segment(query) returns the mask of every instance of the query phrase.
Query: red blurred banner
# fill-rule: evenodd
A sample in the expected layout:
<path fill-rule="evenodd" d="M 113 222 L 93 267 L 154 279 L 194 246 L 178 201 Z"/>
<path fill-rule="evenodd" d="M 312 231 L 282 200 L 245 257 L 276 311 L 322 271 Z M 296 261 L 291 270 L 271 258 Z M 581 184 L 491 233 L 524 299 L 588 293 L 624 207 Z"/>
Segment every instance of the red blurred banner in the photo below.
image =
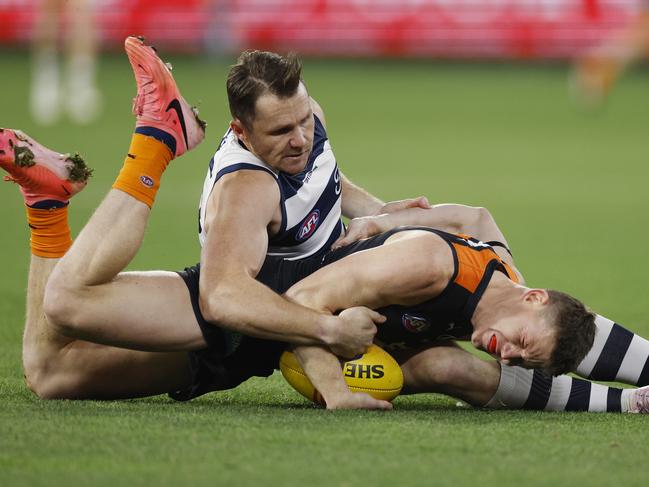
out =
<path fill-rule="evenodd" d="M 298 46 L 301 53 L 327 54 L 454 57 L 564 57 L 573 55 L 625 24 L 640 11 L 641 1 L 570 0 L 311 0 L 234 0 L 232 4 L 230 23 L 233 36 L 239 46 L 286 50 Z"/>
<path fill-rule="evenodd" d="M 303 54 L 357 56 L 493 57 L 542 58 L 570 57 L 627 24 L 641 9 L 642 0 L 228 0 L 134 0 L 95 0 L 97 19 L 105 45 L 120 43 L 127 34 L 142 33 L 158 44 L 165 44 L 181 50 L 195 50 L 205 46 L 231 53 L 246 48 L 259 48 L 284 51 L 295 50 Z M 39 2 L 34 0 L 0 0 L 0 42 L 27 42 L 31 35 L 31 27 Z"/>
<path fill-rule="evenodd" d="M 102 44 L 110 46 L 120 45 L 128 35 L 143 35 L 152 40 L 158 45 L 167 45 L 179 50 L 196 50 L 203 47 L 211 18 L 215 13 L 213 0 L 88 0 L 94 7 L 96 24 L 99 30 Z M 42 0 L 0 0 L 0 43 L 28 43 L 32 37 L 34 21 L 42 8 Z M 65 5 L 74 8 L 73 2 L 58 1 L 62 6 L 57 20 L 64 26 L 68 25 L 70 12 L 65 12 Z"/>

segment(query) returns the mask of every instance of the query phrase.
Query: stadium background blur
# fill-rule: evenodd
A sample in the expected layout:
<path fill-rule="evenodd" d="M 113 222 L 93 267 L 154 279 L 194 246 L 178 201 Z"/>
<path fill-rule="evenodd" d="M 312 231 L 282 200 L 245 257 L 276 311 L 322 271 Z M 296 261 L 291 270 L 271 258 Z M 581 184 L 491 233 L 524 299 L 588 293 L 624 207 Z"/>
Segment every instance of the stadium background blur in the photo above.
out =
<path fill-rule="evenodd" d="M 304 75 L 310 92 L 325 109 L 330 135 L 341 168 L 350 178 L 386 200 L 426 194 L 432 202 L 457 202 L 488 207 L 502 226 L 529 284 L 565 290 L 648 338 L 649 328 L 645 291 L 649 160 L 646 149 L 649 115 L 647 66 L 641 65 L 626 75 L 603 106 L 586 111 L 573 103 L 567 84 L 570 61 L 625 26 L 639 12 L 641 1 L 406 0 L 184 0 L 95 1 L 102 52 L 97 79 L 105 101 L 102 117 L 88 126 L 77 126 L 65 120 L 51 127 L 38 126 L 28 114 L 31 28 L 37 1 L 0 0 L 0 126 L 20 128 L 55 150 L 81 152 L 96 170 L 90 185 L 71 205 L 73 232 L 79 230 L 108 189 L 120 165 L 133 124 L 129 102 L 135 91 L 129 66 L 120 46 L 126 34 L 144 34 L 172 63 L 183 93 L 210 123 L 206 142 L 168 170 L 142 250 L 130 267 L 177 269 L 197 261 L 196 210 L 206 165 L 229 121 L 224 85 L 226 71 L 240 49 L 295 50 L 305 57 Z M 643 484 L 640 469 L 648 455 L 645 418 L 594 414 L 472 411 L 456 407 L 455 401 L 436 395 L 397 398 L 393 413 L 339 412 L 333 414 L 311 408 L 276 375 L 268 380 L 252 380 L 236 391 L 204 397 L 188 404 L 174 404 L 164 397 L 122 402 L 40 402 L 24 387 L 19 359 L 29 252 L 24 212 L 16 187 L 0 186 L 0 219 L 3 225 L 0 301 L 0 483 L 7 485 L 82 483 L 176 484 L 291 485 L 493 485 Z"/>

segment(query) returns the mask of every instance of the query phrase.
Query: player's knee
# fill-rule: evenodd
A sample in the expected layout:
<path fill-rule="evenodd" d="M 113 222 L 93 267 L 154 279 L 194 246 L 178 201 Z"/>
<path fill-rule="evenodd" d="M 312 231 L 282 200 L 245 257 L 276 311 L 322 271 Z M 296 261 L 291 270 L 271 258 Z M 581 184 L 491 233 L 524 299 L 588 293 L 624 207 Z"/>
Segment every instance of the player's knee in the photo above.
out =
<path fill-rule="evenodd" d="M 412 372 L 414 380 L 419 383 L 425 383 L 430 388 L 437 390 L 445 390 L 446 386 L 452 385 L 458 383 L 463 377 L 466 372 L 466 364 L 461 357 L 462 351 L 458 351 L 455 347 L 437 347 L 428 354 L 425 364 L 418 366 Z"/>
<path fill-rule="evenodd" d="M 57 333 L 67 336 L 75 336 L 75 310 L 78 305 L 78 300 L 72 291 L 63 286 L 57 286 L 48 284 L 45 291 L 43 303 L 43 311 L 47 319 L 49 324 Z"/>
<path fill-rule="evenodd" d="M 43 360 L 25 360 L 24 365 L 24 379 L 27 387 L 39 398 L 44 400 L 63 399 L 73 399 L 74 396 L 66 385 L 59 378 L 51 362 Z"/>

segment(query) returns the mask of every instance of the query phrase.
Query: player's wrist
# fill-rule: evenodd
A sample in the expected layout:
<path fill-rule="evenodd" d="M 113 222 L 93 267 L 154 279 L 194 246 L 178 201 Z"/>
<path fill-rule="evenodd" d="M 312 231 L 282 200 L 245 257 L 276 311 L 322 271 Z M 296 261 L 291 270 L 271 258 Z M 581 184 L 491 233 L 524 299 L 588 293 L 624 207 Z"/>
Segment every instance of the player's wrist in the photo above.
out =
<path fill-rule="evenodd" d="M 375 235 L 381 233 L 391 230 L 395 226 L 394 219 L 392 215 L 388 213 L 384 213 L 370 218 L 367 223 L 368 233 L 371 233 L 371 235 Z"/>
<path fill-rule="evenodd" d="M 340 344 L 340 328 L 341 324 L 340 320 L 337 316 L 321 314 L 318 319 L 317 331 L 317 338 L 321 344 L 325 345 L 329 348 L 334 348 Z"/>

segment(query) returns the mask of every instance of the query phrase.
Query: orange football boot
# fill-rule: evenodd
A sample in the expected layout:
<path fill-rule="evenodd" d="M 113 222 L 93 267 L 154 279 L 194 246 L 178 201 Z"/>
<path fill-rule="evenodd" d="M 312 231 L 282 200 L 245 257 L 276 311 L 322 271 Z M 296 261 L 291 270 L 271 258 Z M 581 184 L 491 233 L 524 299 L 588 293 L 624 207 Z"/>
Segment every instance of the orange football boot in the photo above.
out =
<path fill-rule="evenodd" d="M 125 40 L 125 48 L 134 73 L 137 85 L 137 94 L 133 101 L 133 112 L 136 116 L 136 129 L 142 127 L 151 127 L 162 131 L 171 136 L 175 142 L 175 150 L 174 157 L 178 157 L 196 146 L 204 139 L 206 123 L 198 117 L 198 110 L 190 105 L 182 96 L 171 73 L 171 66 L 161 60 L 153 47 L 146 45 L 143 38 L 130 36 Z"/>
<path fill-rule="evenodd" d="M 85 187 L 92 172 L 79 154 L 60 154 L 43 146 L 19 130 L 5 129 L 0 129 L 0 166 L 10 174 L 5 176 L 3 180 L 15 182 L 19 185 L 25 201 L 28 206 L 33 206 L 42 201 L 51 200 L 67 203 L 72 196 L 80 191 Z"/>

